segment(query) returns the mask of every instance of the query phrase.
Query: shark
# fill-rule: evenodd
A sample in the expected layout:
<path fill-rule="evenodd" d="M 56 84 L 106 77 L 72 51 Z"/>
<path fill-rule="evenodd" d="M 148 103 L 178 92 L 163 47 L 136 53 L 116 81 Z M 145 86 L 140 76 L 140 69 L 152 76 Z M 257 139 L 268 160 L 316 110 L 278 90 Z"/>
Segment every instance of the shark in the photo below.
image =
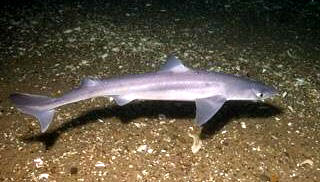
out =
<path fill-rule="evenodd" d="M 54 98 L 46 96 L 23 93 L 12 93 L 9 97 L 18 110 L 34 117 L 39 121 L 41 133 L 46 131 L 50 125 L 54 117 L 57 108 L 64 105 L 96 97 L 112 97 L 117 104 L 121 106 L 125 105 L 134 100 L 152 100 L 175 101 L 190 101 L 195 102 L 196 110 L 195 122 L 199 127 L 206 123 L 218 112 L 225 102 L 232 100 L 238 100 L 257 101 L 269 98 L 277 94 L 276 89 L 261 82 L 253 80 L 248 78 L 220 72 L 210 72 L 191 69 L 182 64 L 182 61 L 173 55 L 169 55 L 166 62 L 159 71 L 140 74 L 134 74 L 104 79 L 99 79 L 88 77 L 82 80 L 80 86 L 59 97 Z"/>

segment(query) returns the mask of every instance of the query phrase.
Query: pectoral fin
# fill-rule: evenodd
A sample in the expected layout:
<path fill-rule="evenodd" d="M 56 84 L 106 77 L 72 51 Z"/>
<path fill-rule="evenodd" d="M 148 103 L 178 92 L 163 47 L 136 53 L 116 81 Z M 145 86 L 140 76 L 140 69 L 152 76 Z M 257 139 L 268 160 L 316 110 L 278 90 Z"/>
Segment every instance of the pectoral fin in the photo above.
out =
<path fill-rule="evenodd" d="M 200 126 L 206 123 L 211 117 L 215 115 L 225 102 L 226 100 L 226 98 L 220 95 L 215 96 L 206 98 L 196 99 L 196 124 Z"/>

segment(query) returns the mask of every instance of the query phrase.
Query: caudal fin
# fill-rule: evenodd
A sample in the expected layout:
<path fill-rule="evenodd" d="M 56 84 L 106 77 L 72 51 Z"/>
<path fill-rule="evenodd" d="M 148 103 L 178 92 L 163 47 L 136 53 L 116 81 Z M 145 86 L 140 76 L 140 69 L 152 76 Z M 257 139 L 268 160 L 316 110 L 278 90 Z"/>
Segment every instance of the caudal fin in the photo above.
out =
<path fill-rule="evenodd" d="M 46 131 L 52 121 L 54 114 L 55 110 L 53 109 L 42 109 L 48 104 L 54 99 L 46 96 L 28 94 L 20 93 L 16 93 L 9 96 L 10 100 L 16 105 L 17 109 L 26 114 L 32 115 L 33 116 L 37 118 L 40 124 L 40 128 L 42 133 Z"/>

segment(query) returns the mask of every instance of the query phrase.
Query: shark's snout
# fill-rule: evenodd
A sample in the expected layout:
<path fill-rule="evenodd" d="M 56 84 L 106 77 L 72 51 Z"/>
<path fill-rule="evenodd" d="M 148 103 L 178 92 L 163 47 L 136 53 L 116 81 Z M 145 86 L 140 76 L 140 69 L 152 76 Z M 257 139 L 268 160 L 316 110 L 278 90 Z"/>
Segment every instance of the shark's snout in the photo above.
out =
<path fill-rule="evenodd" d="M 272 86 L 268 86 L 260 82 L 255 81 L 251 83 L 251 88 L 256 97 L 257 100 L 262 100 L 267 99 L 274 96 L 278 94 L 278 92 L 276 88 Z"/>
<path fill-rule="evenodd" d="M 271 97 L 278 95 L 279 92 L 278 91 L 275 87 L 271 86 L 269 86 L 269 90 L 267 92 L 268 98 Z"/>

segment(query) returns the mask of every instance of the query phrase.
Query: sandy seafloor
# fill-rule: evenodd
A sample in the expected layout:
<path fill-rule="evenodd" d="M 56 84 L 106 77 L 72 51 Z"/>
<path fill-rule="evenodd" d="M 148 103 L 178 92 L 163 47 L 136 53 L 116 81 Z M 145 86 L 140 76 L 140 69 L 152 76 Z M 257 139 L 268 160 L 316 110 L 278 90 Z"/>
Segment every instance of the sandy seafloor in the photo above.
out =
<path fill-rule="evenodd" d="M 0 24 L 0 181 L 217 181 L 232 182 L 236 181 L 307 182 L 320 182 L 320 62 L 319 5 L 317 1 L 295 4 L 290 1 L 273 2 L 268 1 L 130 1 L 113 1 L 1 1 Z M 211 71 L 218 71 L 245 76 L 262 81 L 277 88 L 279 95 L 262 103 L 238 102 L 227 103 L 211 121 L 201 129 L 194 124 L 195 103 L 147 101 L 136 101 L 120 108 L 109 98 L 96 98 L 64 106 L 58 109 L 54 121 L 46 133 L 41 134 L 36 120 L 16 110 L 7 97 L 14 92 L 22 92 L 58 96 L 78 86 L 81 80 L 86 77 L 106 78 L 128 74 L 156 71 L 163 65 L 168 54 L 175 54 L 190 68 Z M 193 139 L 199 137 L 202 143 L 198 152 L 192 152 Z"/>

